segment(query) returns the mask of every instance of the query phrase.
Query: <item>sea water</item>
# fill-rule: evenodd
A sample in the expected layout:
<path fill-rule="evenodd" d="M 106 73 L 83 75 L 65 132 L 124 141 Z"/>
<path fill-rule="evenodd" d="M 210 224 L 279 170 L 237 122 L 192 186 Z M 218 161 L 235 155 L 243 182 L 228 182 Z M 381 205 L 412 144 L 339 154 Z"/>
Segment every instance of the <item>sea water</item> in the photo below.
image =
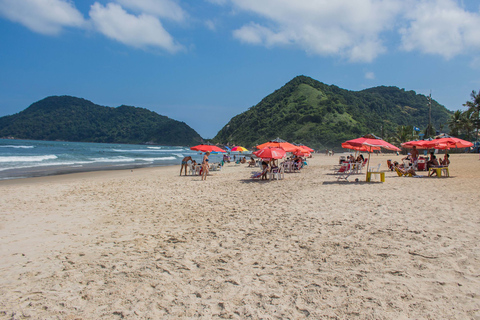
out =
<path fill-rule="evenodd" d="M 0 180 L 43 176 L 76 172 L 119 169 L 130 169 L 144 167 L 158 166 L 179 165 L 185 156 L 190 156 L 198 162 L 202 160 L 203 155 L 184 146 L 133 145 L 75 142 L 18 140 L 0 139 Z M 210 161 L 221 161 L 221 155 L 210 155 Z"/>

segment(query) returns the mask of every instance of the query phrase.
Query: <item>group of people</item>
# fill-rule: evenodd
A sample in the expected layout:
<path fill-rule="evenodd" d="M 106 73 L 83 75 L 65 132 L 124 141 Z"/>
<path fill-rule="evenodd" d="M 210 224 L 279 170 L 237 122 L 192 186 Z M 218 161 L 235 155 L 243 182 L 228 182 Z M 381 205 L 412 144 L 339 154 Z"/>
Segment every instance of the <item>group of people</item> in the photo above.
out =
<path fill-rule="evenodd" d="M 202 176 L 202 180 L 206 180 L 206 178 L 209 172 L 209 161 L 208 157 L 210 154 L 210 152 L 206 152 L 203 157 L 203 159 L 201 165 L 200 175 Z M 192 162 L 193 170 L 195 170 L 197 165 L 198 165 L 195 160 L 193 160 L 191 156 L 187 156 L 182 159 L 181 166 L 180 175 L 181 177 L 182 173 L 183 169 L 185 172 L 185 177 L 187 174 L 188 162 L 190 161 Z"/>
<path fill-rule="evenodd" d="M 414 168 L 418 162 L 419 152 L 414 145 L 412 150 L 406 157 L 402 158 L 403 161 L 407 161 L 411 164 L 406 169 L 403 164 L 399 164 L 396 160 L 393 164 L 401 173 L 406 174 L 410 174 L 414 176 L 416 175 Z M 426 169 L 428 172 L 430 168 L 447 166 L 451 163 L 449 159 L 450 155 L 446 152 L 443 158 L 438 160 L 433 151 L 432 151 L 427 159 L 426 164 Z M 429 176 L 437 175 L 437 170 L 432 170 Z"/>

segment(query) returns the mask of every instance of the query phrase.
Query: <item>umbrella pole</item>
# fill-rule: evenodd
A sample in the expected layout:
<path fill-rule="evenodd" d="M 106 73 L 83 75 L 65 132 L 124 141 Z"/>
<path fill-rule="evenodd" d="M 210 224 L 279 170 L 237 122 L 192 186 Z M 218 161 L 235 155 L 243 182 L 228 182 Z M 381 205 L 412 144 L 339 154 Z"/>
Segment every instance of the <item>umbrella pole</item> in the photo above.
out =
<path fill-rule="evenodd" d="M 368 153 L 369 154 L 367 164 L 366 178 L 366 182 L 367 180 L 369 168 L 370 156 L 371 158 L 370 154 L 370 150 Z"/>

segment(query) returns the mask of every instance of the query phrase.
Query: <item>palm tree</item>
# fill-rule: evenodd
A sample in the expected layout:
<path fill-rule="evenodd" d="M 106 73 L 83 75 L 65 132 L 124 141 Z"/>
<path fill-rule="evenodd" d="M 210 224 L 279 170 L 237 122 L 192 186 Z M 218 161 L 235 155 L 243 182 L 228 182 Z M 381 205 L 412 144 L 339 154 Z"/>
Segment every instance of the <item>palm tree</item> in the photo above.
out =
<path fill-rule="evenodd" d="M 462 111 L 458 110 L 457 109 L 448 121 L 448 127 L 450 130 L 450 134 L 456 137 L 458 137 L 460 132 L 461 127 L 461 123 L 463 115 Z"/>
<path fill-rule="evenodd" d="M 393 137 L 393 141 L 399 145 L 404 142 L 411 140 L 413 129 L 413 127 L 411 126 L 398 126 L 397 128 L 397 132 L 395 133 Z"/>
<path fill-rule="evenodd" d="M 480 124 L 480 90 L 478 94 L 474 89 L 471 94 L 472 101 L 467 101 L 463 106 L 467 107 L 468 108 L 467 112 L 469 116 L 476 128 L 476 141 L 478 141 L 479 130 Z"/>
<path fill-rule="evenodd" d="M 469 140 L 471 139 L 471 134 L 473 130 L 474 126 L 473 123 L 474 123 L 471 118 L 471 113 L 470 115 L 468 111 L 462 113 L 462 116 L 460 120 L 460 127 L 461 129 L 464 133 L 464 139 Z"/>

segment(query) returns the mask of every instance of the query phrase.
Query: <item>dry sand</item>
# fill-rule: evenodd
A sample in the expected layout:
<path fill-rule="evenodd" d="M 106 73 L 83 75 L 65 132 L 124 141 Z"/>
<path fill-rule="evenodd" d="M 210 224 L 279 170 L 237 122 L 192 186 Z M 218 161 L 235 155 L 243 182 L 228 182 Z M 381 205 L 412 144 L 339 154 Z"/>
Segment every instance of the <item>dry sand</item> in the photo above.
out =
<path fill-rule="evenodd" d="M 284 180 L 267 182 L 249 180 L 251 169 L 243 165 L 228 164 L 221 172 L 213 172 L 204 182 L 198 177 L 178 177 L 179 167 L 138 169 L 132 171 L 98 172 L 0 182 L 0 319 L 135 319 L 224 318 L 245 319 L 480 319 L 480 217 L 479 212 L 480 162 L 477 155 L 455 154 L 451 156 L 450 178 L 407 178 L 388 172 L 385 183 L 364 183 L 365 175 L 352 176 L 349 182 L 337 182 L 331 171 L 339 158 L 316 155 L 302 172 L 286 175 Z M 381 162 L 383 169 L 390 155 L 372 156 L 372 165 Z"/>

